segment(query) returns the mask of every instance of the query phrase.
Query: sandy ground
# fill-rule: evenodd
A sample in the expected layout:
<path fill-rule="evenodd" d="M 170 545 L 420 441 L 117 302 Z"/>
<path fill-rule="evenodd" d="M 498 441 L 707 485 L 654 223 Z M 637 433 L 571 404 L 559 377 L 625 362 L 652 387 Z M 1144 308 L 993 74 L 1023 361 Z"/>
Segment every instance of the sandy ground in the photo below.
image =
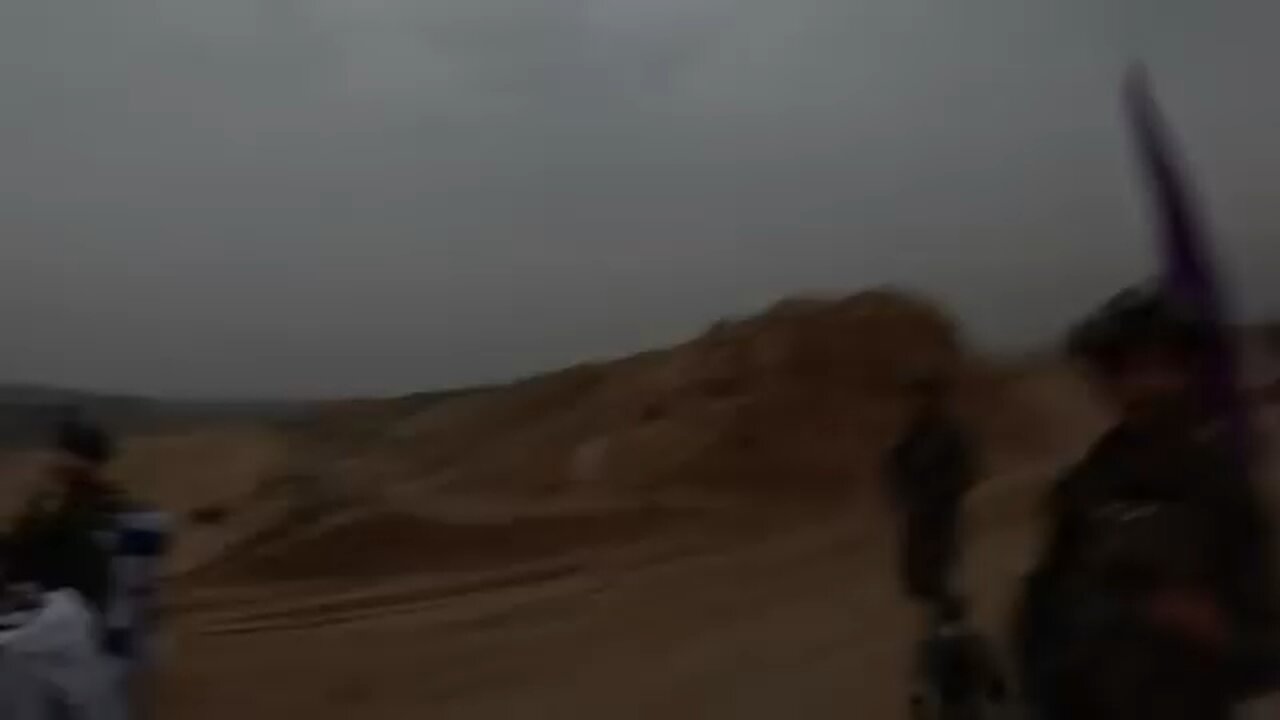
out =
<path fill-rule="evenodd" d="M 233 716 L 245 720 L 289 717 L 397 719 L 422 717 L 471 718 L 905 718 L 907 669 L 922 617 L 896 592 L 892 531 L 879 503 L 864 494 L 806 517 L 740 516 L 730 523 L 692 516 L 636 534 L 548 551 L 535 559 L 520 553 L 521 530 L 512 530 L 508 551 L 518 561 L 485 569 L 397 574 L 396 579 L 258 584 L 188 583 L 179 589 L 167 658 L 157 678 L 158 717 L 192 720 Z M 972 596 L 975 619 L 993 636 L 1002 640 L 1019 579 L 1039 543 L 1036 508 L 1054 471 L 1070 458 L 1060 456 L 988 479 L 968 500 L 964 584 Z"/>
<path fill-rule="evenodd" d="M 899 597 L 894 581 L 892 537 L 881 513 L 863 498 L 785 529 L 752 529 L 750 519 L 739 519 L 732 528 L 715 529 L 692 519 L 617 544 L 570 551 L 481 572 L 411 574 L 380 582 L 317 582 L 259 587 L 190 587 L 180 591 L 168 656 L 158 678 L 159 717 L 193 720 L 204 718 L 417 718 L 425 713 L 448 718 L 571 717 L 653 718 L 902 717 L 905 710 L 905 675 L 919 618 Z M 1027 507 L 1036 493 L 1038 469 L 1025 476 L 1009 476 L 990 483 L 973 497 L 969 527 L 968 584 L 980 622 L 998 632 L 1017 578 L 1032 547 Z M 513 553 L 522 538 L 511 535 Z"/>

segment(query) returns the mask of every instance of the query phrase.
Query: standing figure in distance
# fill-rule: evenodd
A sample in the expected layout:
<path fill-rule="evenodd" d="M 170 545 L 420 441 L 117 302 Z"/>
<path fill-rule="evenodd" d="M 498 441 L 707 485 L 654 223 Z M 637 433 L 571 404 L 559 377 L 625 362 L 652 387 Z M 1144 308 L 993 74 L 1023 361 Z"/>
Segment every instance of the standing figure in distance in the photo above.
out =
<path fill-rule="evenodd" d="M 905 432 L 891 451 L 887 471 L 890 495 L 894 503 L 900 530 L 900 576 L 906 594 L 914 600 L 935 605 L 955 598 L 952 578 L 959 555 L 959 520 L 963 497 L 974 481 L 977 470 L 976 455 L 971 438 L 951 408 L 951 388 L 947 380 L 939 376 L 928 376 L 912 383 L 911 389 L 914 406 Z"/>

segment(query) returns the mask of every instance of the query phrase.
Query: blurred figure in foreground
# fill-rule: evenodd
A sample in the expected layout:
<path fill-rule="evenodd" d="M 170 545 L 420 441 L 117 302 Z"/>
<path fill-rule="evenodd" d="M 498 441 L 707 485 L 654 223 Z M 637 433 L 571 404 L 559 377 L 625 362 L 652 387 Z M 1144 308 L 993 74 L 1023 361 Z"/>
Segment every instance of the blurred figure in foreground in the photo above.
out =
<path fill-rule="evenodd" d="M 900 530 L 900 573 L 905 592 L 914 600 L 933 604 L 943 603 L 953 599 L 952 577 L 958 557 L 958 533 L 961 501 L 974 480 L 976 472 L 975 452 L 970 437 L 950 408 L 950 385 L 940 375 L 916 379 L 911 388 L 914 403 L 913 414 L 901 439 L 891 450 L 887 472 L 890 494 L 896 508 Z"/>
<path fill-rule="evenodd" d="M 160 575 L 160 563 L 170 543 L 171 531 L 168 515 L 139 506 L 105 478 L 103 470 L 114 455 L 114 443 L 101 428 L 76 416 L 61 422 L 55 437 L 56 458 L 50 471 L 54 484 L 34 496 L 17 522 L 9 542 L 8 562 L 13 581 L 33 586 L 46 595 L 71 592 L 91 611 L 96 645 L 118 681 L 120 692 L 132 698 L 135 717 L 140 711 L 150 641 L 154 634 L 155 601 Z"/>
<path fill-rule="evenodd" d="M 9 566 L 14 581 L 33 583 L 47 590 L 72 589 L 101 614 L 104 610 L 111 592 L 111 554 L 108 539 L 114 525 L 114 515 L 124 507 L 123 495 L 103 476 L 103 469 L 114 456 L 114 443 L 101 428 L 78 417 L 71 417 L 59 424 L 54 438 L 56 455 L 50 470 L 51 484 L 31 498 L 17 521 L 10 538 Z"/>
<path fill-rule="evenodd" d="M 1050 497 L 1049 540 L 1027 583 L 1016 630 L 1023 689 L 1037 716 L 1046 720 L 1162 718 L 1226 719 L 1235 700 L 1270 682 L 1270 642 L 1276 626 L 1269 529 L 1246 472 L 1233 459 L 1221 419 L 1207 411 L 1195 384 L 1209 343 L 1192 317 L 1158 288 L 1138 288 L 1119 294 L 1071 333 L 1069 353 L 1084 364 L 1101 393 L 1120 411 L 1120 420 L 1056 484 Z"/>

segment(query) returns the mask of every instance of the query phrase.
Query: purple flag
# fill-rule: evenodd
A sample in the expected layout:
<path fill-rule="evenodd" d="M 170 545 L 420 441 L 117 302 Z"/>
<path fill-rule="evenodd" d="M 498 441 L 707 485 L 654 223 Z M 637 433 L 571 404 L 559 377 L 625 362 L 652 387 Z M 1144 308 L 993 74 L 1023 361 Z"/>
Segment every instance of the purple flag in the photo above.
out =
<path fill-rule="evenodd" d="M 1166 289 L 1191 312 L 1212 344 L 1200 376 L 1206 401 L 1213 412 L 1227 423 L 1240 469 L 1248 468 L 1248 415 L 1238 393 L 1238 364 L 1233 327 L 1229 317 L 1216 272 L 1210 235 L 1162 114 L 1150 89 L 1144 69 L 1138 67 L 1129 74 L 1124 89 L 1125 105 L 1159 225 L 1158 239 L 1163 260 L 1162 280 Z"/>

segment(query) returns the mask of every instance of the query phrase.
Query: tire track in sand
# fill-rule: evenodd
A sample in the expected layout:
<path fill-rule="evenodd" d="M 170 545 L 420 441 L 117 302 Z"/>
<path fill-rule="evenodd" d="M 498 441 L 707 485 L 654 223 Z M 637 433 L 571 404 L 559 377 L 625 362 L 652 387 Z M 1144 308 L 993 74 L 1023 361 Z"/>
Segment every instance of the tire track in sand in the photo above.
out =
<path fill-rule="evenodd" d="M 205 635 L 232 635 L 308 629 L 358 622 L 420 612 L 462 597 L 519 588 L 526 589 L 555 587 L 580 592 L 586 580 L 581 567 L 575 563 L 546 564 L 479 576 L 444 585 L 421 585 L 327 598 L 310 602 L 299 602 L 264 610 L 230 613 L 197 628 L 197 633 Z"/>

